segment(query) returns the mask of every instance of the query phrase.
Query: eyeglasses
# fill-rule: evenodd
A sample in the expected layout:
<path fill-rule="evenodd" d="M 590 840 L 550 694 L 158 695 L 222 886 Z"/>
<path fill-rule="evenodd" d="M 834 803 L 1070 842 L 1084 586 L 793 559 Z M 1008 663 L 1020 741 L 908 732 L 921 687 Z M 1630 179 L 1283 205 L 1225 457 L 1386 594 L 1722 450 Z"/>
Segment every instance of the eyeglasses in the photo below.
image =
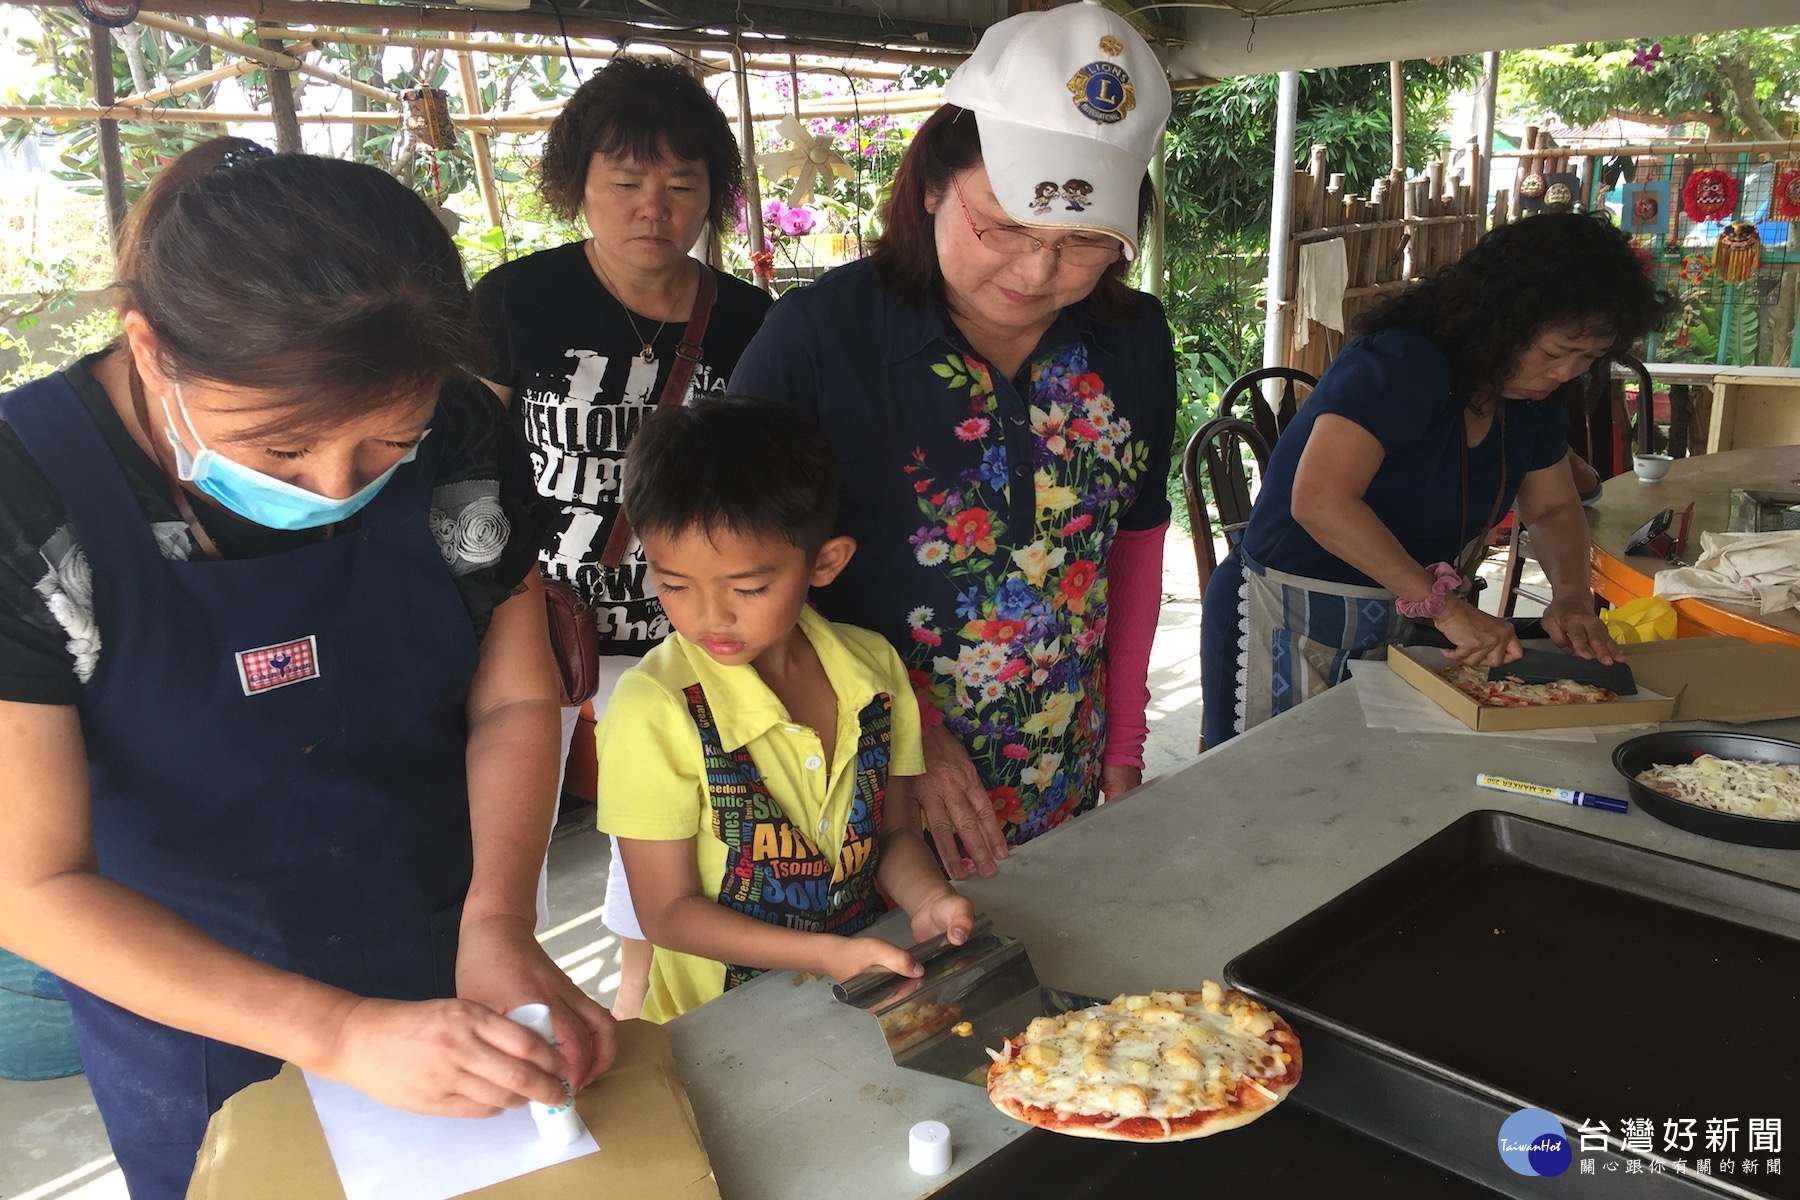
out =
<path fill-rule="evenodd" d="M 1061 261 L 1073 266 L 1088 268 L 1105 266 L 1119 260 L 1124 252 L 1116 239 L 1102 235 L 1073 234 L 1054 243 L 1047 243 L 1018 226 L 997 226 L 985 228 L 977 226 L 960 190 L 960 185 L 953 181 L 953 189 L 971 232 L 986 247 L 998 253 L 1013 256 L 1020 256 L 1047 249 Z"/>

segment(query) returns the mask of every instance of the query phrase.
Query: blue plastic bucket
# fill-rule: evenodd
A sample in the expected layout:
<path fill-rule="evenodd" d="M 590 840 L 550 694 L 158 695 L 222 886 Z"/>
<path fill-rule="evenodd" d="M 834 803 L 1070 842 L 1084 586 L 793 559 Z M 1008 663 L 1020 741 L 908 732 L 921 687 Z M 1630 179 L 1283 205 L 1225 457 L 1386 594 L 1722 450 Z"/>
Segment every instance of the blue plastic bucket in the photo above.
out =
<path fill-rule="evenodd" d="M 74 1075 L 82 1071 L 69 1006 L 55 977 L 41 968 L 4 950 L 0 950 L 0 1078 L 15 1080 L 42 1080 Z"/>

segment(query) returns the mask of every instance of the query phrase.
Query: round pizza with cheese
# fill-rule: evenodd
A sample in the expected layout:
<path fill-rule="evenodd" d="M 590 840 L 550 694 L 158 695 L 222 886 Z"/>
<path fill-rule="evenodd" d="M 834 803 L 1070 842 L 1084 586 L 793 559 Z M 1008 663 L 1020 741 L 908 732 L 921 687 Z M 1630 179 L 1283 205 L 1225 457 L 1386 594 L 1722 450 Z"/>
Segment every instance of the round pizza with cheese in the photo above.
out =
<path fill-rule="evenodd" d="M 1207 981 L 1199 991 L 1155 991 L 1145 995 L 1121 995 L 1108 1004 L 1033 1020 L 1024 1032 L 988 1054 L 994 1059 L 986 1079 L 990 1100 L 1005 1113 L 1029 1124 L 1068 1135 L 1138 1142 L 1174 1141 L 1206 1136 L 1248 1124 L 1280 1102 L 1301 1078 L 1302 1058 L 1299 1040 L 1283 1018 L 1241 993 Z"/>

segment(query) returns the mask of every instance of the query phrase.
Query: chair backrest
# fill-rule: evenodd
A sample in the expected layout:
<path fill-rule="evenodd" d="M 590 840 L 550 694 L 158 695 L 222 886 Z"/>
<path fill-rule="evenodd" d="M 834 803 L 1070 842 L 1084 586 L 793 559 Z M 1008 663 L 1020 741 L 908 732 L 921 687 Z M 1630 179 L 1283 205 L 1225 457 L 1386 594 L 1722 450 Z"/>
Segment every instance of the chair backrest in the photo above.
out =
<path fill-rule="evenodd" d="M 1230 384 L 1221 398 L 1218 412 L 1220 417 L 1235 416 L 1234 406 L 1241 397 L 1245 399 L 1249 421 L 1253 423 L 1265 446 L 1272 446 L 1294 416 L 1300 404 L 1316 385 L 1317 379 L 1308 373 L 1294 368 L 1276 366 L 1257 369 L 1241 375 Z M 1272 411 L 1263 393 L 1262 382 L 1279 378 L 1283 383 L 1277 407 Z M 1300 394 L 1299 388 L 1305 388 L 1305 394 Z"/>
<path fill-rule="evenodd" d="M 1258 481 L 1267 468 L 1269 448 L 1253 423 L 1239 418 L 1219 417 L 1202 425 L 1188 441 L 1182 457 L 1182 479 L 1200 587 L 1203 591 L 1217 563 L 1214 535 L 1223 536 L 1228 546 L 1234 546 L 1248 520 L 1254 498 L 1242 451 L 1247 448 L 1256 462 Z M 1208 512 L 1203 487 L 1209 488 L 1219 515 L 1216 526 Z"/>
<path fill-rule="evenodd" d="M 1654 383 L 1644 363 L 1628 354 L 1622 353 L 1612 356 L 1613 360 L 1636 375 L 1638 382 L 1638 409 L 1634 432 L 1637 453 L 1652 453 L 1655 436 Z"/>

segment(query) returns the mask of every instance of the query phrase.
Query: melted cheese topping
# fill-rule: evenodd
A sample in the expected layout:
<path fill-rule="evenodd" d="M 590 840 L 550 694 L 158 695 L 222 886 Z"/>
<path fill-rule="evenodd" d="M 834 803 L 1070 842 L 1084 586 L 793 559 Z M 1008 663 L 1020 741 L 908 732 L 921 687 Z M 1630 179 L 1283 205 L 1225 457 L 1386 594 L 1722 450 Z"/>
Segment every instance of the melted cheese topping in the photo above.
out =
<path fill-rule="evenodd" d="M 990 1051 L 1001 1065 L 991 1086 L 995 1096 L 1066 1115 L 1168 1118 L 1227 1107 L 1241 1082 L 1269 1093 L 1257 1080 L 1273 1080 L 1286 1074 L 1288 1054 L 1266 1037 L 1274 1027 L 1270 1012 L 1242 995 L 1207 981 L 1197 1001 L 1182 993 L 1153 992 L 1146 996 L 1121 996 L 1106 1005 L 1033 1021 L 1022 1036 L 1011 1041 L 1006 1056 Z"/>
<path fill-rule="evenodd" d="M 1714 810 L 1737 815 L 1782 820 L 1800 820 L 1800 767 L 1756 761 L 1721 759 L 1705 753 L 1689 764 L 1655 766 L 1637 775 L 1637 780 L 1659 793 Z"/>
<path fill-rule="evenodd" d="M 1501 707 L 1604 702 L 1618 698 L 1609 690 L 1567 678 L 1552 683 L 1527 683 L 1518 677 L 1509 675 L 1500 680 L 1489 680 L 1486 668 L 1455 666 L 1440 670 L 1441 677 L 1480 704 Z"/>

